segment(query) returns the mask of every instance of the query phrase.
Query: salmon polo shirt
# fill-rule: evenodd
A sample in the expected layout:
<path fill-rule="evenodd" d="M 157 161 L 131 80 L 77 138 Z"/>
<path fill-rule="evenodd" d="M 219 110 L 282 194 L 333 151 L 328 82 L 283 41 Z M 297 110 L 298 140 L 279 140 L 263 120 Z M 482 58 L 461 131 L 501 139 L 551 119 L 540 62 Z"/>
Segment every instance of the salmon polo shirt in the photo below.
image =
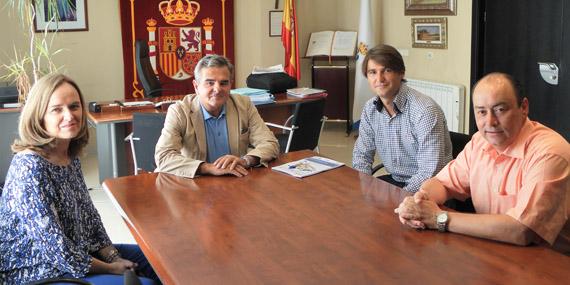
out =
<path fill-rule="evenodd" d="M 505 214 L 512 217 L 532 230 L 548 243 L 553 244 L 556 238 L 567 220 L 570 207 L 570 194 L 568 193 L 570 185 L 570 146 L 566 140 L 556 132 L 537 122 L 527 119 L 516 140 L 506 149 L 499 154 L 484 138 L 478 131 L 456 159 L 451 162 L 440 171 L 436 177 L 453 197 L 462 200 L 471 197 L 477 213 L 488 214 Z"/>

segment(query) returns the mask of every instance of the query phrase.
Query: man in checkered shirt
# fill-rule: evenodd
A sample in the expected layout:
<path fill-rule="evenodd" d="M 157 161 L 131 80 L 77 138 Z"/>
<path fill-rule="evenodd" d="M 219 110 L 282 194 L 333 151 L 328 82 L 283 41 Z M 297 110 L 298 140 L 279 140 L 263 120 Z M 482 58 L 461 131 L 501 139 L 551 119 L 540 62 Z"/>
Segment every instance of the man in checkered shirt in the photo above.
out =
<path fill-rule="evenodd" d="M 362 63 L 362 71 L 367 78 L 371 89 L 378 95 L 367 101 L 363 109 L 360 122 L 359 135 L 353 150 L 353 168 L 371 175 L 374 156 L 377 150 L 386 169 L 389 174 L 378 178 L 401 187 L 407 191 L 416 192 L 424 181 L 434 176 L 452 159 L 452 147 L 444 113 L 438 104 L 431 98 L 407 86 L 404 79 L 405 71 L 404 61 L 399 53 L 394 47 L 387 45 L 380 45 L 369 50 Z"/>

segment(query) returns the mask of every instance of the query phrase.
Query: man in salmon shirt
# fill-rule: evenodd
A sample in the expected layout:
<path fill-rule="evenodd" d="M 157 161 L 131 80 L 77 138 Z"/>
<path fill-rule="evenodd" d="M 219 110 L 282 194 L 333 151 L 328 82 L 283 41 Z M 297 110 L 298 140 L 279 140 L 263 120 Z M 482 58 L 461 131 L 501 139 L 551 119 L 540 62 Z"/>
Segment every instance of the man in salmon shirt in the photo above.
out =
<path fill-rule="evenodd" d="M 523 97 L 517 83 L 510 75 L 499 73 L 492 73 L 481 79 L 474 87 L 473 104 L 478 131 L 457 158 L 444 167 L 435 177 L 424 182 L 419 191 L 412 197 L 407 197 L 396 210 L 402 223 L 414 228 L 425 229 L 437 229 L 442 232 L 446 231 L 520 245 L 526 245 L 545 241 L 551 244 L 567 243 L 559 233 L 566 223 L 570 206 L 570 195 L 568 191 L 570 184 L 570 146 L 564 138 L 554 131 L 539 123 L 528 119 L 529 101 Z M 476 214 L 443 211 L 440 207 L 447 199 L 454 198 L 464 200 L 468 197 L 472 198 Z M 567 244 L 557 246 L 568 251 Z"/>

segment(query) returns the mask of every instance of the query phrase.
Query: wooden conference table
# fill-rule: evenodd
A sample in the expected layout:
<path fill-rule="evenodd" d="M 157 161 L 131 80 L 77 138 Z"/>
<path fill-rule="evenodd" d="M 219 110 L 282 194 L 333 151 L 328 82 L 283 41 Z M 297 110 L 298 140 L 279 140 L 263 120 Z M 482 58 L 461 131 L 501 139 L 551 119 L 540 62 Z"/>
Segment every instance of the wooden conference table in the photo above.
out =
<path fill-rule="evenodd" d="M 89 112 L 88 117 L 89 125 L 96 127 L 99 178 L 101 183 L 107 178 L 125 176 L 129 175 L 128 170 L 128 163 L 125 138 L 128 134 L 128 129 L 133 117 L 133 113 L 138 112 L 145 112 L 156 113 L 165 112 L 165 110 L 159 108 L 155 109 L 126 109 L 116 108 L 116 110 L 99 112 L 100 113 Z M 271 122 L 283 124 L 286 118 L 292 113 L 292 109 L 295 104 L 304 100 L 312 100 L 310 99 L 302 99 L 288 96 L 284 93 L 274 94 L 275 98 L 275 103 L 262 105 L 257 106 L 259 113 L 266 122 Z M 185 95 L 178 95 L 176 96 L 165 96 L 161 98 L 156 98 L 150 99 L 146 98 L 140 100 L 148 100 L 159 102 L 162 100 L 181 100 Z"/>
<path fill-rule="evenodd" d="M 569 277 L 570 258 L 542 246 L 521 247 L 449 233 L 439 233 L 435 231 L 418 231 L 402 226 L 393 211 L 406 195 L 403 190 L 345 166 L 300 180 L 265 168 L 254 169 L 245 178 L 225 177 L 202 177 L 187 179 L 161 173 L 152 173 L 106 180 L 103 186 L 125 219 L 131 231 L 163 282 L 167 284 L 549 284 L 562 283 Z M 313 155 L 308 150 L 284 155 L 271 166 Z"/>

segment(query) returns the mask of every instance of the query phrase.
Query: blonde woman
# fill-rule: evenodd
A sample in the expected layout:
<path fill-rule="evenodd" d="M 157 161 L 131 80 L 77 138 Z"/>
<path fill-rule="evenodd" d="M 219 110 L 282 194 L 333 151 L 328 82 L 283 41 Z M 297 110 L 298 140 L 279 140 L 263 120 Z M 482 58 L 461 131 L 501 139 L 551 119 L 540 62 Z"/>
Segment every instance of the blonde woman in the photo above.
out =
<path fill-rule="evenodd" d="M 84 181 L 78 156 L 88 141 L 88 134 L 84 100 L 78 87 L 70 78 L 60 74 L 52 74 L 42 78 L 33 86 L 20 116 L 19 137 L 11 147 L 15 154 L 8 172 L 0 201 L 0 284 L 21 284 L 42 279 L 58 277 L 71 277 L 80 278 L 95 284 L 123 284 L 123 273 L 127 270 L 134 269 L 144 275 L 160 282 L 137 245 L 113 245 L 91 200 Z M 142 278 L 144 284 L 154 284 L 153 280 Z"/>

